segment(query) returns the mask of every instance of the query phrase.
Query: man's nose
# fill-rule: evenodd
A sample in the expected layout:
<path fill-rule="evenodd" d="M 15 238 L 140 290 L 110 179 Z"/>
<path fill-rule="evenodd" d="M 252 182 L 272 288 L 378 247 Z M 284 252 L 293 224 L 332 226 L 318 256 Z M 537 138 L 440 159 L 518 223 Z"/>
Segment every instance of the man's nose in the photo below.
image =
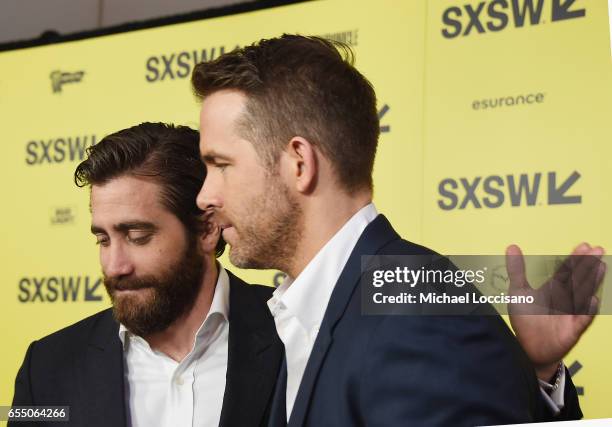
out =
<path fill-rule="evenodd" d="M 199 208 L 204 211 L 208 210 L 212 208 L 218 208 L 222 207 L 222 199 L 220 195 L 219 187 L 216 183 L 214 178 L 209 175 L 205 180 L 198 194 L 196 199 L 196 203 Z"/>
<path fill-rule="evenodd" d="M 106 276 L 116 278 L 129 275 L 134 272 L 134 265 L 129 255 L 124 247 L 118 243 L 114 245 L 110 245 L 106 250 L 106 252 L 102 257 L 102 267 Z"/>

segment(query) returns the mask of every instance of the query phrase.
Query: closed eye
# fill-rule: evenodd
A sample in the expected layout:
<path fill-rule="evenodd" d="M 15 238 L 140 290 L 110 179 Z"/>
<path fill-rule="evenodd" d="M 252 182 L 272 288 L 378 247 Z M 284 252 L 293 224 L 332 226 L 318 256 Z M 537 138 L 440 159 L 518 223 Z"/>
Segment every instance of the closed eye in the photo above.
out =
<path fill-rule="evenodd" d="M 110 241 L 109 237 L 105 234 L 95 234 L 96 240 L 96 245 L 107 246 L 109 245 Z"/>
<path fill-rule="evenodd" d="M 126 237 L 129 242 L 138 245 L 143 245 L 149 242 L 153 236 L 153 234 L 149 232 L 137 231 L 132 231 L 128 233 Z"/>

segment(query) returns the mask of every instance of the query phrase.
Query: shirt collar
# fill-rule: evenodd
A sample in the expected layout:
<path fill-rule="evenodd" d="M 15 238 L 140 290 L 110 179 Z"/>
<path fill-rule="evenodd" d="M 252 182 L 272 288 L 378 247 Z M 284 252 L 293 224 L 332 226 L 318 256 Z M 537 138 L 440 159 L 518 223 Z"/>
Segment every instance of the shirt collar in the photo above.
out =
<path fill-rule="evenodd" d="M 221 315 L 225 321 L 229 321 L 229 305 L 230 283 L 228 274 L 221 264 L 217 261 L 218 273 L 218 278 L 215 286 L 215 290 L 209 311 L 203 322 L 200 326 L 196 335 L 197 336 L 201 335 L 207 320 L 214 314 Z M 119 337 L 124 347 L 126 346 L 126 336 L 135 336 L 123 324 L 119 324 Z"/>
<path fill-rule="evenodd" d="M 358 240 L 369 223 L 375 219 L 378 213 L 374 205 L 370 203 L 355 213 L 329 241 L 324 245 L 298 276 L 294 279 L 287 277 L 283 282 L 274 292 L 272 297 L 268 302 L 268 306 L 273 316 L 277 316 L 280 310 L 286 309 L 290 315 L 294 315 L 308 331 L 319 327 L 336 283 Z"/>
<path fill-rule="evenodd" d="M 229 321 L 229 298 L 230 290 L 229 277 L 227 273 L 220 263 L 217 262 L 218 270 L 219 271 L 218 278 L 215 288 L 215 290 L 209 311 L 204 321 L 197 332 L 196 337 L 200 337 L 204 332 L 208 319 L 215 315 L 219 316 L 224 321 Z"/>

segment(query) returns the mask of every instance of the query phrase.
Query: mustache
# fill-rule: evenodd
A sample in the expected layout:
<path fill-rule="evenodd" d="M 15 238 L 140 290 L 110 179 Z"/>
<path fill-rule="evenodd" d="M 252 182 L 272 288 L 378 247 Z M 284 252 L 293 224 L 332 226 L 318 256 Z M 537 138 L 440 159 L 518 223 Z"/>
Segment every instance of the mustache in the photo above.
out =
<path fill-rule="evenodd" d="M 207 221 L 211 219 L 215 213 L 215 209 L 211 207 L 210 207 L 201 211 L 200 218 L 203 220 Z"/>
<path fill-rule="evenodd" d="M 225 224 L 230 223 L 230 222 L 226 216 L 222 214 L 217 210 L 213 207 L 205 209 L 201 215 L 202 220 L 210 225 L 218 227 Z"/>
<path fill-rule="evenodd" d="M 153 278 L 145 277 L 119 278 L 113 278 L 104 276 L 104 284 L 108 290 L 136 290 L 154 287 L 155 280 Z"/>

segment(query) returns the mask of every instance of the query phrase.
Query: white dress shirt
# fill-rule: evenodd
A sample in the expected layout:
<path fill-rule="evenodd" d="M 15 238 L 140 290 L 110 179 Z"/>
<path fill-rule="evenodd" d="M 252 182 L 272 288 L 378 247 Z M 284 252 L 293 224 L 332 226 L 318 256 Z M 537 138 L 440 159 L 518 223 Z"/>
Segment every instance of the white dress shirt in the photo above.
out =
<path fill-rule="evenodd" d="M 229 278 L 227 272 L 219 264 L 219 275 L 209 312 L 196 335 L 194 346 L 191 351 L 180 363 L 175 361 L 160 351 L 152 350 L 146 340 L 129 332 L 124 325 L 120 325 L 119 334 L 124 350 L 125 383 L 126 401 L 130 420 L 127 424 L 136 427 L 164 426 L 181 427 L 204 426 L 217 427 L 219 423 L 225 389 L 228 353 L 229 311 Z"/>
<path fill-rule="evenodd" d="M 289 420 L 303 375 L 333 290 L 339 277 L 347 262 L 350 255 L 366 227 L 379 215 L 375 207 L 372 202 L 357 212 L 320 250 L 295 279 L 287 277 L 274 292 L 272 297 L 268 302 L 268 306 L 273 316 L 278 334 L 284 345 L 287 367 L 286 413 Z M 565 374 L 563 370 L 560 386 L 549 396 L 541 385 L 542 394 L 545 400 L 555 414 L 563 407 L 563 387 L 565 383 Z"/>
<path fill-rule="evenodd" d="M 564 406 L 564 394 L 566 377 L 564 364 L 562 362 L 558 382 L 558 387 L 554 389 L 553 385 L 538 379 L 540 390 L 544 400 L 555 416 L 558 415 Z"/>
<path fill-rule="evenodd" d="M 276 289 L 268 303 L 271 312 L 274 317 L 277 332 L 284 345 L 287 364 L 286 414 L 288 419 L 291 413 L 300 383 L 334 287 L 347 261 L 359 238 L 369 223 L 379 214 L 371 202 L 359 211 L 326 243 L 298 276 L 292 281 L 288 276 L 281 285 Z"/>

